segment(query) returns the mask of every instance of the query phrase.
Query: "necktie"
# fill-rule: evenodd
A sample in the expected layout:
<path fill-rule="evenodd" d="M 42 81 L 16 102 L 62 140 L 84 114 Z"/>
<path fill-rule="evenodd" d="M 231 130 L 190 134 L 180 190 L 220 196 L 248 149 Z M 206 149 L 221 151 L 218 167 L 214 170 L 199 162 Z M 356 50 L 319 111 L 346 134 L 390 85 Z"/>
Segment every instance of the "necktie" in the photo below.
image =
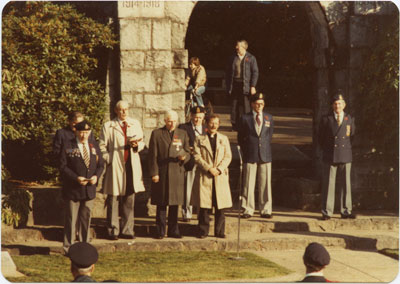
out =
<path fill-rule="evenodd" d="M 340 117 L 341 116 L 337 115 L 337 123 L 339 127 L 341 124 Z"/>
<path fill-rule="evenodd" d="M 83 156 L 84 162 L 87 168 L 89 168 L 90 162 L 90 158 L 87 150 L 86 145 L 83 144 L 82 147 L 83 145 Z"/>
<path fill-rule="evenodd" d="M 122 126 L 123 124 L 122 128 L 124 135 L 125 140 L 124 155 L 124 162 L 126 163 L 128 159 L 129 153 L 129 145 L 127 145 L 127 134 L 126 136 L 127 130 L 127 124 L 124 120 L 122 123 Z"/>
<path fill-rule="evenodd" d="M 260 116 L 258 113 L 256 116 L 256 121 L 258 126 L 262 125 L 261 124 Z"/>

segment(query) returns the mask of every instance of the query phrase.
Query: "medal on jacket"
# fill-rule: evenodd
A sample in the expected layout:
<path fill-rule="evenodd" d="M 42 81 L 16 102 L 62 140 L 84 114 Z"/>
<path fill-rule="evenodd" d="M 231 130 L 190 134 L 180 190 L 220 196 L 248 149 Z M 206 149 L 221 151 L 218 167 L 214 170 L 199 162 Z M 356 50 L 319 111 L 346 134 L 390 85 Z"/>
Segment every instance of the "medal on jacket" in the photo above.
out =
<path fill-rule="evenodd" d="M 173 140 L 172 145 L 176 147 L 176 151 L 177 151 L 181 150 L 179 149 L 182 145 L 182 143 L 181 139 L 179 139 L 175 136 Z"/>
<path fill-rule="evenodd" d="M 350 136 L 351 132 L 351 127 L 352 126 L 348 125 L 346 127 L 346 136 Z"/>

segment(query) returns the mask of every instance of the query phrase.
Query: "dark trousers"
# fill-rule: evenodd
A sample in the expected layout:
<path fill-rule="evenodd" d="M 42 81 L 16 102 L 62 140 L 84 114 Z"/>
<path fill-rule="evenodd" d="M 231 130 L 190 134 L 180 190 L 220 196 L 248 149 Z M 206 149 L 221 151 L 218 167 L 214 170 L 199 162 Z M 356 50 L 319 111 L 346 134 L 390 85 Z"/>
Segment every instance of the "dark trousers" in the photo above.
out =
<path fill-rule="evenodd" d="M 220 235 L 224 235 L 225 229 L 225 220 L 224 209 L 218 209 L 216 197 L 215 185 L 215 181 L 213 179 L 212 188 L 212 206 L 215 207 L 215 214 L 214 235 L 216 236 Z M 199 226 L 198 224 L 199 230 L 201 235 L 209 235 L 210 219 L 209 215 L 212 213 L 212 207 L 211 209 L 207 208 L 200 208 L 198 219 L 199 219 Z"/>
<path fill-rule="evenodd" d="M 210 223 L 210 219 L 209 215 L 212 213 L 212 209 L 204 208 L 200 208 L 199 217 L 198 216 L 199 222 L 199 226 L 200 234 L 203 235 L 208 235 L 209 233 Z M 224 235 L 225 231 L 225 220 L 224 209 L 219 210 L 216 206 L 215 209 L 215 215 L 214 234 L 215 236 L 220 235 Z"/>
<path fill-rule="evenodd" d="M 180 235 L 178 224 L 178 205 L 170 205 L 172 206 L 168 206 L 169 207 L 168 214 L 168 233 L 167 231 L 168 236 L 176 235 Z M 157 205 L 156 216 L 156 226 L 158 235 L 163 236 L 165 235 L 166 223 L 167 206 L 166 205 Z"/>
<path fill-rule="evenodd" d="M 248 97 L 248 94 L 244 94 L 243 91 L 243 82 L 233 82 L 232 88 L 231 99 L 231 121 L 232 125 L 236 125 L 239 121 L 240 117 L 244 114 L 250 112 L 251 109 Z"/>

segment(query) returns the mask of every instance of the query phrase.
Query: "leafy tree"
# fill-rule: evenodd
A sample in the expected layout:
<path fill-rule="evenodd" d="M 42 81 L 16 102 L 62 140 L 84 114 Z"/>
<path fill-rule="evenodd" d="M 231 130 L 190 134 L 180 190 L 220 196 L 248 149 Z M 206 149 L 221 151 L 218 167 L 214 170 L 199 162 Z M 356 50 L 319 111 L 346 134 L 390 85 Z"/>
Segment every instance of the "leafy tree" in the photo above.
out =
<path fill-rule="evenodd" d="M 366 58 L 361 74 L 362 74 L 359 85 L 360 94 L 356 108 L 357 114 L 357 128 L 363 144 L 377 153 L 383 153 L 386 157 L 390 157 L 391 162 L 397 165 L 398 157 L 399 122 L 398 118 L 399 102 L 399 33 L 398 18 L 387 18 L 386 23 L 381 30 L 380 37 L 377 41 L 377 45 Z"/>
<path fill-rule="evenodd" d="M 10 2 L 3 11 L 2 26 L 2 130 L 4 162 L 14 177 L 21 175 L 26 178 L 43 179 L 54 173 L 50 159 L 52 137 L 56 130 L 66 124 L 68 113 L 75 110 L 85 113 L 95 132 L 99 130 L 106 110 L 104 88 L 94 75 L 99 61 L 95 54 L 99 49 L 110 49 L 117 43 L 110 27 L 84 16 L 69 4 L 58 5 L 50 2 Z"/>

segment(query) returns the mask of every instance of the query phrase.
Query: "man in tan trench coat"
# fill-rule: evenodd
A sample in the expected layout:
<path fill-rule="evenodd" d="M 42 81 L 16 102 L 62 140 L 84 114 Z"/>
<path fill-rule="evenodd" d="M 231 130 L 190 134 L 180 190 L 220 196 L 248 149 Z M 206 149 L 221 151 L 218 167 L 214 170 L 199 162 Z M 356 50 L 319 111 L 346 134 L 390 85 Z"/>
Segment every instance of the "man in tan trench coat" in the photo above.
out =
<path fill-rule="evenodd" d="M 192 205 L 200 207 L 199 218 L 199 238 L 204 238 L 208 236 L 210 222 L 209 215 L 213 207 L 215 207 L 215 222 L 214 235 L 219 238 L 225 238 L 225 217 L 223 209 L 232 207 L 232 200 L 229 183 L 229 176 L 228 167 L 232 159 L 232 155 L 228 137 L 218 132 L 219 124 L 219 117 L 216 115 L 212 115 L 207 118 L 207 125 L 208 131 L 207 135 L 202 135 L 197 137 L 194 144 L 194 157 L 195 161 L 198 166 L 193 187 L 192 198 Z"/>
<path fill-rule="evenodd" d="M 118 234 L 121 238 L 134 239 L 134 194 L 145 190 L 142 177 L 142 171 L 139 153 L 144 148 L 145 144 L 143 141 L 143 132 L 139 121 L 128 117 L 128 103 L 121 100 L 115 105 L 116 118 L 104 124 L 101 132 L 99 145 L 104 159 L 106 163 L 106 170 L 103 185 L 103 193 L 108 195 L 106 203 L 107 207 L 107 225 L 108 235 L 110 239 L 114 240 L 118 239 Z M 119 205 L 122 210 L 121 222 L 119 222 Z"/>
<path fill-rule="evenodd" d="M 183 204 L 184 200 L 184 176 L 185 170 L 184 165 L 190 160 L 189 137 L 185 130 L 177 128 L 178 114 L 172 110 L 165 113 L 165 126 L 152 132 L 149 144 L 149 171 L 152 178 L 151 191 L 151 204 L 157 205 L 156 220 L 157 235 L 155 237 L 159 239 L 163 238 L 165 234 L 166 222 L 166 214 L 167 206 L 169 206 L 168 219 L 168 237 L 177 238 L 181 238 L 178 226 L 178 206 Z"/>

